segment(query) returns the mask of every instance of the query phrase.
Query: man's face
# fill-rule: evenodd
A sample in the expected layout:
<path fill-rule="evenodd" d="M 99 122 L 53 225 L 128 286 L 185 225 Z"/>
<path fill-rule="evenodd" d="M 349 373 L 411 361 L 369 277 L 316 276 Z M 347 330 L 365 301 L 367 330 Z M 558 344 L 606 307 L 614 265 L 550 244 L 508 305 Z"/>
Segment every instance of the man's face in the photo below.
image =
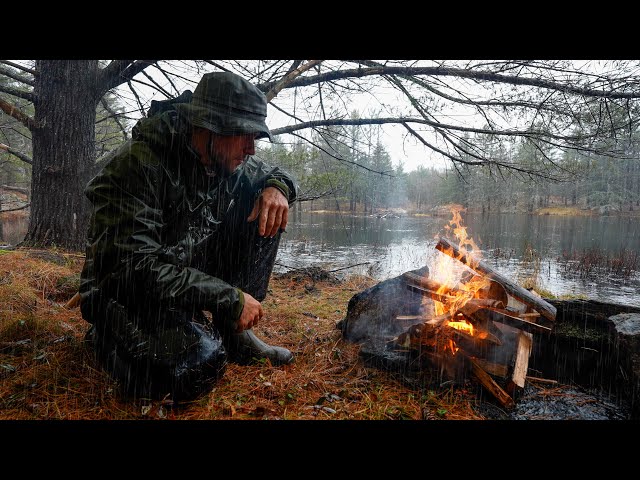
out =
<path fill-rule="evenodd" d="M 229 136 L 225 136 L 211 133 L 211 157 L 205 155 L 203 159 L 205 166 L 224 176 L 230 175 L 242 164 L 246 157 L 255 154 L 255 138 L 257 134 L 249 134 Z"/>

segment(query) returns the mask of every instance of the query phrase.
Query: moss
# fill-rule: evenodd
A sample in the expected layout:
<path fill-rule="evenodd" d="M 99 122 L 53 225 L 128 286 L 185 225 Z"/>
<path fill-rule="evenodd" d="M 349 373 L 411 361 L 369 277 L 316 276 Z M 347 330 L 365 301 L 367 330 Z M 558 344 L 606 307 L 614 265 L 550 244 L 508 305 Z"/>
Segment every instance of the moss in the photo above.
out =
<path fill-rule="evenodd" d="M 606 334 L 599 330 L 583 326 L 568 322 L 564 322 L 556 325 L 555 328 L 555 334 L 562 337 L 573 338 L 580 340 L 594 342 L 600 341 L 607 336 Z"/>
<path fill-rule="evenodd" d="M 553 297 L 551 298 L 556 298 L 562 300 L 586 300 L 589 298 L 584 294 L 564 294 L 557 297 Z"/>

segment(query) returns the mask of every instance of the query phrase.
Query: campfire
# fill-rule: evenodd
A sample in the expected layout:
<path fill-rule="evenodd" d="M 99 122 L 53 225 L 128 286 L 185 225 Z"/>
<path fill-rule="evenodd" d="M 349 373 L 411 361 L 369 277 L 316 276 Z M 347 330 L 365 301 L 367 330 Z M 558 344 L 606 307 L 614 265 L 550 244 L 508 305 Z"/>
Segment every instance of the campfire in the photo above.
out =
<path fill-rule="evenodd" d="M 387 294 L 386 301 L 382 298 L 377 301 L 378 312 L 390 316 L 391 327 L 384 331 L 397 333 L 385 341 L 385 350 L 392 352 L 412 352 L 440 370 L 445 376 L 455 380 L 472 376 L 505 408 L 512 408 L 527 379 L 528 366 L 533 344 L 533 335 L 551 332 L 556 318 L 556 308 L 535 293 L 521 287 L 493 269 L 481 259 L 480 250 L 466 233 L 459 210 L 454 210 L 449 229 L 459 241 L 454 242 L 443 236 L 439 238 L 435 248 L 443 253 L 436 266 L 402 274 L 394 283 L 395 293 Z M 350 303 L 351 324 L 345 321 L 340 327 L 347 338 L 356 339 L 363 327 L 356 325 L 355 310 L 361 316 L 363 308 L 354 301 Z M 412 307 L 391 299 L 399 295 L 398 287 L 402 285 L 421 300 L 419 308 L 407 315 L 406 310 Z"/>

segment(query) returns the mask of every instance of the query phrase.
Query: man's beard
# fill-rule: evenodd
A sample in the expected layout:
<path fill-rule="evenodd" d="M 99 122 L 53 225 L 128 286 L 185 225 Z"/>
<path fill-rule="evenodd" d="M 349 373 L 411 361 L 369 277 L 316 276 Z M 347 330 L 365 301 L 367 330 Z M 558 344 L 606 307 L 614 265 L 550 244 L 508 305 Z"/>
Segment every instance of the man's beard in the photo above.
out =
<path fill-rule="evenodd" d="M 230 172 L 225 168 L 221 164 L 216 158 L 212 158 L 209 165 L 204 165 L 205 171 L 207 175 L 212 177 L 215 176 L 221 178 L 226 178 L 230 176 L 236 171 Z"/>

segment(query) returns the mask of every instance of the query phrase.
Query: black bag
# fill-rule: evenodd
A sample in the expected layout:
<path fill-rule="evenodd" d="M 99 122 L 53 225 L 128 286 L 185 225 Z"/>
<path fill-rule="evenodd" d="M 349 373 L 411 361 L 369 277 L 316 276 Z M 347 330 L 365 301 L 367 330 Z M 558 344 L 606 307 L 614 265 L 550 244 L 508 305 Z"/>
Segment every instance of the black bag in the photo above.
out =
<path fill-rule="evenodd" d="M 174 110 L 174 104 L 179 103 L 190 103 L 193 93 L 191 90 L 186 90 L 177 97 L 171 99 L 161 100 L 152 100 L 151 105 L 147 112 L 147 118 L 157 114 L 165 112 L 165 111 Z"/>

